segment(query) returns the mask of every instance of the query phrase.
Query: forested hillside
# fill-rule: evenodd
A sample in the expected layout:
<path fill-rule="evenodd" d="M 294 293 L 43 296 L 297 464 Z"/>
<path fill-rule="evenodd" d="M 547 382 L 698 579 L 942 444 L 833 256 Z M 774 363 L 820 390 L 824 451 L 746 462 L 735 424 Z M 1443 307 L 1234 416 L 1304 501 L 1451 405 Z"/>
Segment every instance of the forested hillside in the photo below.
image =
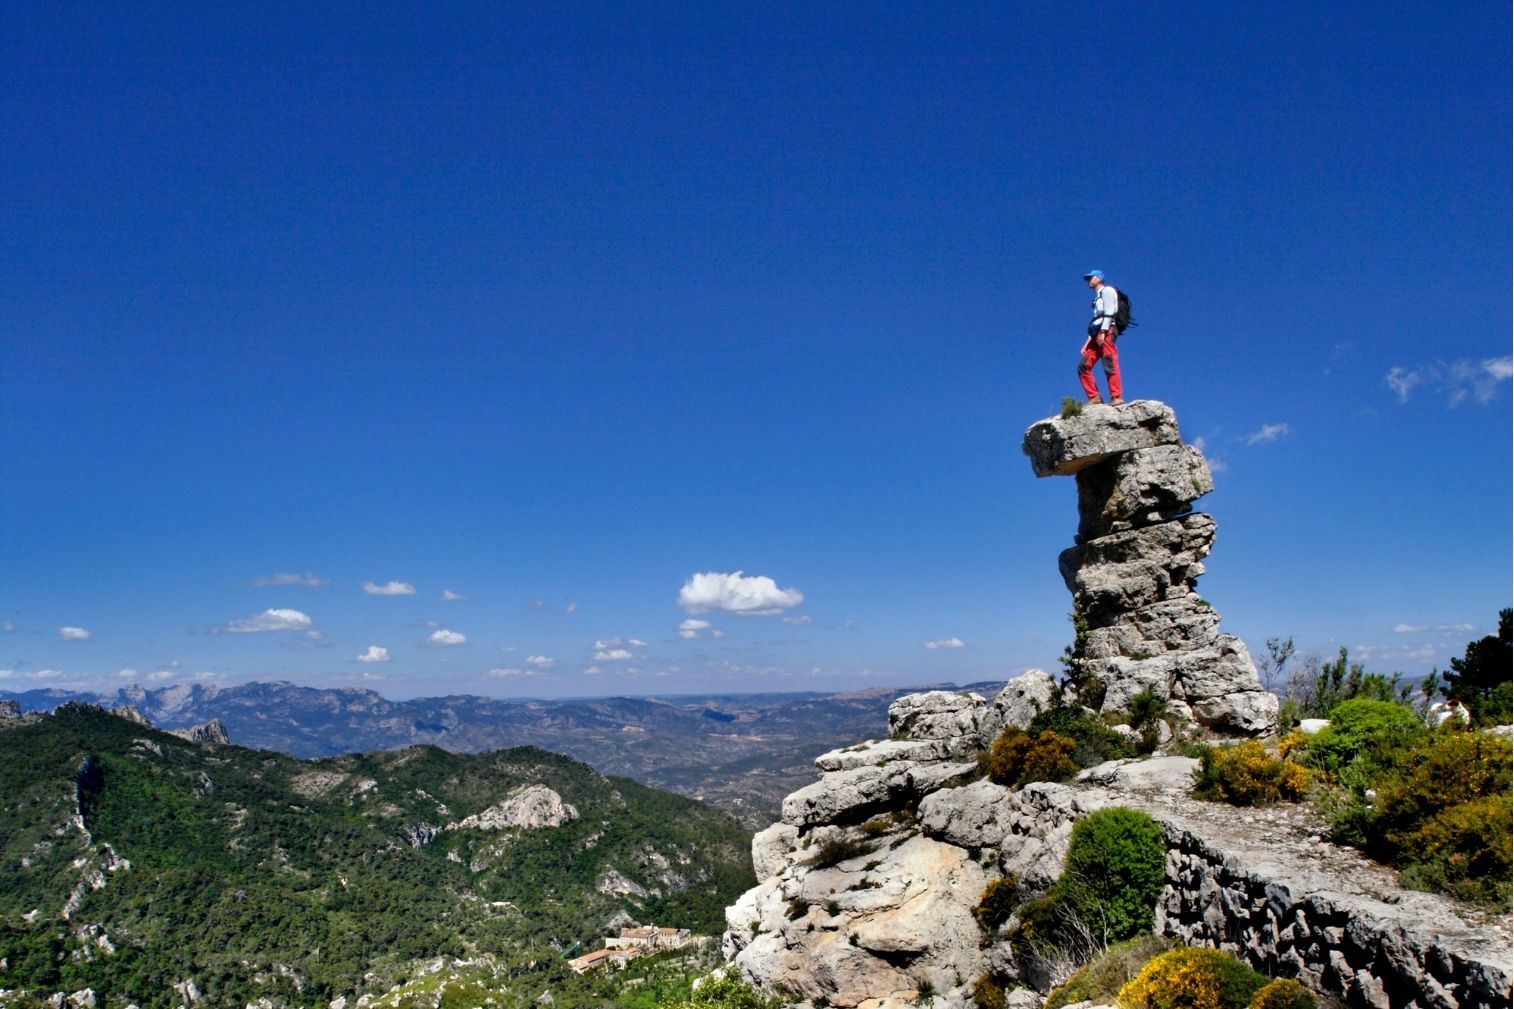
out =
<path fill-rule="evenodd" d="M 241 1005 L 260 996 L 285 1005 L 324 1005 L 337 996 L 385 990 L 422 958 L 487 954 L 530 962 L 586 946 L 624 917 L 718 933 L 723 908 L 752 881 L 746 834 L 732 818 L 687 799 L 598 774 L 579 762 L 531 747 L 464 756 L 429 747 L 307 761 L 233 746 L 193 743 L 89 706 L 70 705 L 0 725 L 0 988 L 65 992 L 91 987 L 106 1005 L 165 1006 L 182 1002 L 189 983 L 212 1005 Z"/>

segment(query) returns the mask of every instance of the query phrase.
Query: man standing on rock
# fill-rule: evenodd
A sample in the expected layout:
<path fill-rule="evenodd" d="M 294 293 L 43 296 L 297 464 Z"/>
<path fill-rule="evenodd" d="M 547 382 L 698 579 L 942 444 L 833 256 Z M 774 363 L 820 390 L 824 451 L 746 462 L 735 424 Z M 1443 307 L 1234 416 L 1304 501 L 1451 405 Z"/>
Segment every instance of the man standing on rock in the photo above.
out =
<path fill-rule="evenodd" d="M 1093 315 L 1087 331 L 1087 338 L 1082 348 L 1078 374 L 1089 403 L 1103 403 L 1092 371 L 1094 364 L 1102 358 L 1112 405 L 1123 405 L 1122 388 L 1116 345 L 1117 336 L 1116 317 L 1118 310 L 1118 291 L 1106 282 L 1102 270 L 1093 270 L 1084 275 L 1085 282 L 1095 294 L 1092 306 Z"/>

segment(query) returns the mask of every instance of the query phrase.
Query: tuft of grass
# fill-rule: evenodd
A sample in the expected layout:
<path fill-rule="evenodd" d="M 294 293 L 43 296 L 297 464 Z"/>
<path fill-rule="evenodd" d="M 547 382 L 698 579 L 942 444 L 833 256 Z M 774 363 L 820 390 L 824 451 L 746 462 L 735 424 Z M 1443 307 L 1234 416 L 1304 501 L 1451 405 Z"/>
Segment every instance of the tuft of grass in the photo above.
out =
<path fill-rule="evenodd" d="M 1083 405 L 1080 401 L 1073 397 L 1062 397 L 1061 406 L 1059 416 L 1062 420 L 1077 417 L 1081 415 L 1083 411 Z"/>

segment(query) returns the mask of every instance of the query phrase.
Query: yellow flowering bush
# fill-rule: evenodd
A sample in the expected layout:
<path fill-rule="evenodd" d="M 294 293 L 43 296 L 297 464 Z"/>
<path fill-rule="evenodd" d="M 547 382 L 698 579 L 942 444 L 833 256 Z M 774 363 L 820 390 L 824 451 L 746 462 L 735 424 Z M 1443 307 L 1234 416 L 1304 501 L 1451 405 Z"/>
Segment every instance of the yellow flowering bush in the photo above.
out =
<path fill-rule="evenodd" d="M 1269 982 L 1267 978 L 1251 969 L 1231 955 L 1218 950 L 1205 948 L 1181 948 L 1156 956 L 1129 982 L 1120 989 L 1117 1000 L 1124 1009 L 1248 1009 L 1252 996 Z"/>
<path fill-rule="evenodd" d="M 1317 1009 L 1317 1001 L 1312 993 L 1295 979 L 1275 979 L 1256 991 L 1247 1009 Z"/>
<path fill-rule="evenodd" d="M 1306 796 L 1312 780 L 1309 769 L 1293 761 L 1274 756 L 1258 741 L 1248 740 L 1230 747 L 1207 747 L 1200 753 L 1200 766 L 1196 770 L 1195 795 L 1200 798 L 1221 801 L 1240 806 L 1267 804 L 1282 801 L 1299 801 Z"/>

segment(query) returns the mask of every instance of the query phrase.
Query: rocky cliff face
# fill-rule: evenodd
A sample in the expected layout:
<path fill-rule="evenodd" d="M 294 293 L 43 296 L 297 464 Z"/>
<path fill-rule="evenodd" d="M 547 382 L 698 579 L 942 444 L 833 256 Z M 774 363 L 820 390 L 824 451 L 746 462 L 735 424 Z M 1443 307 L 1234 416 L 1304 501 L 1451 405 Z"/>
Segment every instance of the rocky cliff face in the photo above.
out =
<path fill-rule="evenodd" d="M 1214 541 L 1215 523 L 1208 515 L 1192 512 L 1193 502 L 1214 488 L 1211 475 L 1200 451 L 1182 442 L 1172 408 L 1156 401 L 1140 401 L 1119 407 L 1092 405 L 1075 417 L 1043 419 L 1025 433 L 1023 447 L 1037 476 L 1074 475 L 1078 488 L 1079 526 L 1075 545 L 1061 553 L 1058 566 L 1072 595 L 1079 629 L 1073 661 L 1079 679 L 1100 688 L 1102 711 L 1124 711 L 1136 694 L 1149 689 L 1180 714 L 1211 730 L 1226 734 L 1263 735 L 1276 729 L 1277 700 L 1263 689 L 1243 641 L 1219 632 L 1220 615 L 1194 590 Z"/>
<path fill-rule="evenodd" d="M 972 913 L 990 881 L 1012 876 L 1028 891 L 1044 890 L 1059 876 L 1074 822 L 1093 810 L 1119 804 L 1147 812 L 1161 825 L 1168 843 L 1166 882 L 1153 916 L 1152 930 L 1195 944 L 1225 948 L 1270 975 L 1296 977 L 1319 993 L 1373 1009 L 1491 1009 L 1510 1005 L 1510 919 L 1478 920 L 1447 899 L 1398 888 L 1392 872 L 1325 840 L 1325 827 L 1304 807 L 1245 811 L 1189 798 L 1194 760 L 1172 756 L 1099 765 L 1068 784 L 1037 783 L 1015 789 L 977 778 L 965 756 L 1008 724 L 1027 724 L 1028 699 L 1046 690 L 1050 678 L 1039 672 L 1013 682 L 991 703 L 980 696 L 935 692 L 902 698 L 891 709 L 891 738 L 834 751 L 817 758 L 820 780 L 788 797 L 782 819 L 753 838 L 753 863 L 760 883 L 727 909 L 726 959 L 745 979 L 789 1002 L 852 1009 L 903 1009 L 929 1000 L 934 1009 L 970 1009 L 974 981 L 988 973 L 1030 986 L 1008 994 L 1010 1009 L 1033 1009 L 1072 964 L 1017 953 L 1004 932 L 985 933 Z"/>

